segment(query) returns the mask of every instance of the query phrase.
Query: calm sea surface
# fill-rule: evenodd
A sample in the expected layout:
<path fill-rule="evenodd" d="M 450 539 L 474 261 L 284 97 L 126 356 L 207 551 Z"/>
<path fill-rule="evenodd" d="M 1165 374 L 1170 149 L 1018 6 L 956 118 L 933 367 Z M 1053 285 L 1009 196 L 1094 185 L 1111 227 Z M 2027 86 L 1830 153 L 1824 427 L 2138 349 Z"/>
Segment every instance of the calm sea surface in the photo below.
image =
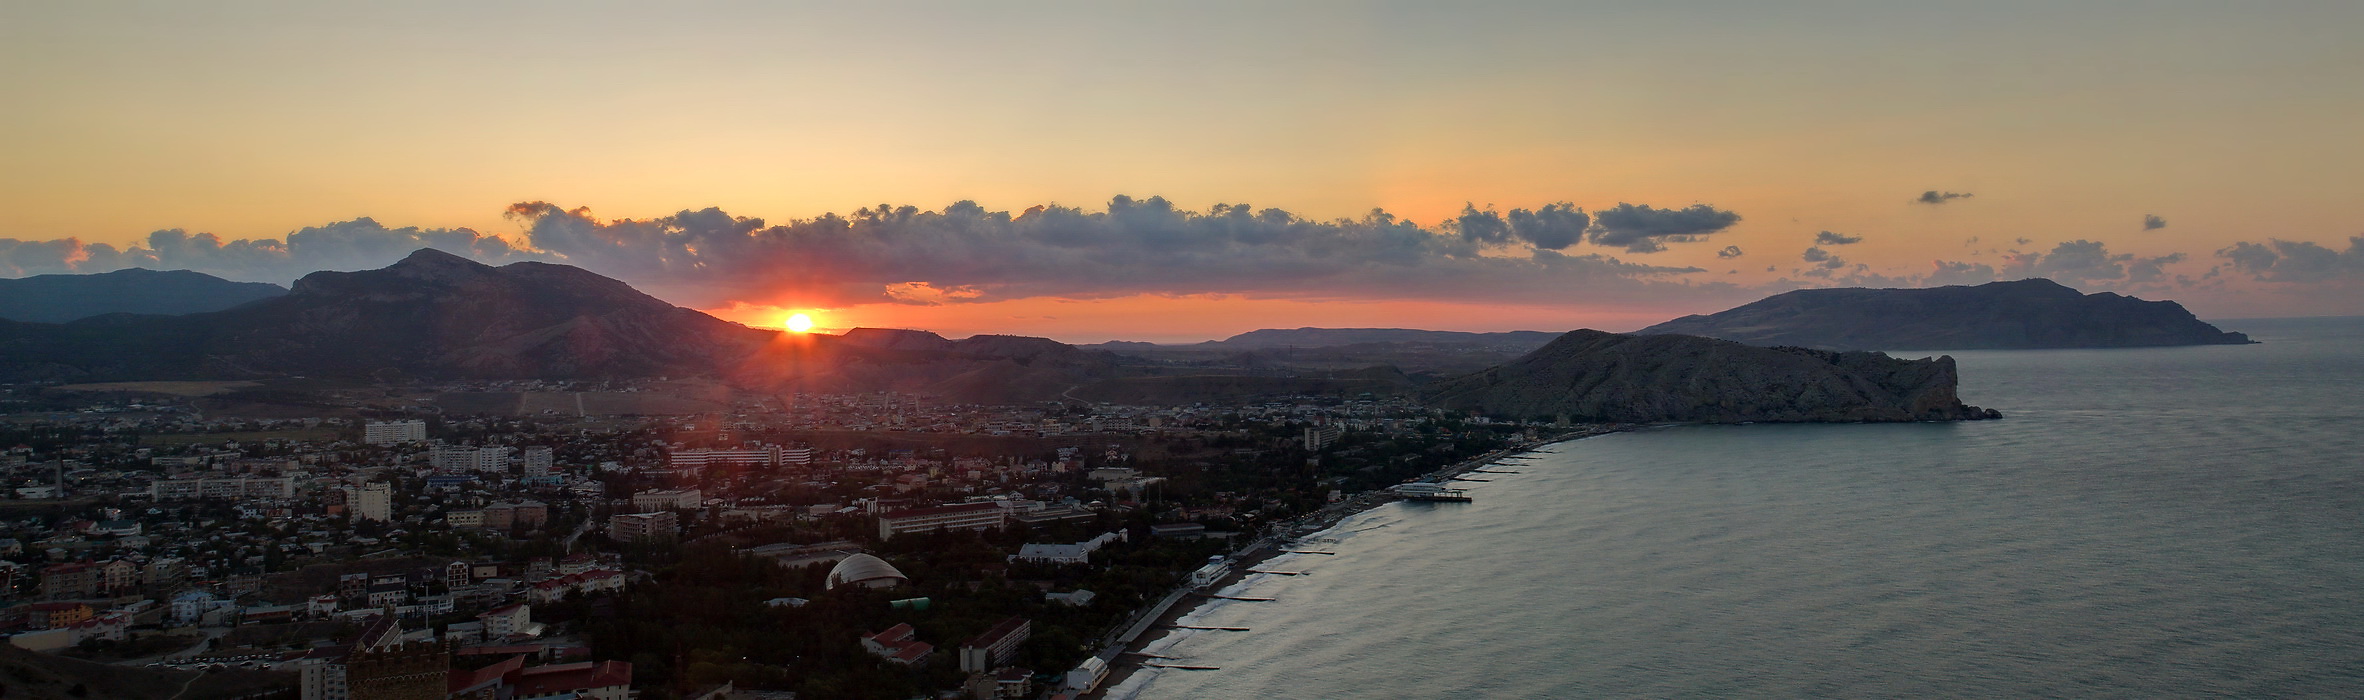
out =
<path fill-rule="evenodd" d="M 1188 624 L 1251 626 L 1252 632 L 1181 631 L 1153 651 L 1221 669 L 1145 671 L 1112 691 L 1111 697 L 1165 698 L 1899 696 L 2185 697 L 2190 696 L 2364 697 L 2364 318 L 2221 322 L 2265 344 L 2168 349 L 1958 352 L 1964 401 L 2005 411 L 2006 420 L 1956 424 L 1683 426 L 1557 444 L 1471 487 L 1476 504 L 1394 504 L 1351 519 L 1322 536 L 1337 556 L 1289 555 L 1266 568 L 1310 572 L 1300 577 L 1254 576 L 1228 592 L 1277 599 L 1201 606 Z"/>

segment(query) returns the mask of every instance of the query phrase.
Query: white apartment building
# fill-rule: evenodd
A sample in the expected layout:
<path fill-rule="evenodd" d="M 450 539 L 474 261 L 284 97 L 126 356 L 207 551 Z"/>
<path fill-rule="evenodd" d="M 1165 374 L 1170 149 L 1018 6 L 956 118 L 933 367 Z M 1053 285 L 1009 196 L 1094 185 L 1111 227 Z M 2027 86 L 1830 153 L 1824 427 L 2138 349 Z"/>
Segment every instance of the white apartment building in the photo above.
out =
<path fill-rule="evenodd" d="M 372 421 L 364 424 L 364 442 L 373 445 L 392 445 L 413 442 L 422 442 L 426 440 L 426 423 L 422 420 L 407 420 L 403 421 Z"/>
<path fill-rule="evenodd" d="M 523 472 L 525 477 L 539 477 L 548 476 L 552 471 L 554 464 L 553 452 L 551 448 L 543 446 L 527 447 L 522 453 Z"/>
<path fill-rule="evenodd" d="M 355 512 L 360 519 L 379 521 L 391 521 L 391 503 L 392 487 L 389 483 L 378 482 L 363 485 L 356 499 Z"/>

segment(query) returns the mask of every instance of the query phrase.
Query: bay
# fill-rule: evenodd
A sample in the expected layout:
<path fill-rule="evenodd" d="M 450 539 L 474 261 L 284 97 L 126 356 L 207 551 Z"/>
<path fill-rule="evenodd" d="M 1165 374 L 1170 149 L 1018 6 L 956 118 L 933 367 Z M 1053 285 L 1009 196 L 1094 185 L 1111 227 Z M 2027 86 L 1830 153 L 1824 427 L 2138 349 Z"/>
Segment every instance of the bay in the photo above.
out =
<path fill-rule="evenodd" d="M 1472 487 L 1473 504 L 1393 504 L 1349 519 L 1318 538 L 1336 556 L 1294 555 L 1266 567 L 1307 576 L 1253 576 L 1225 592 L 1274 602 L 1215 601 L 1192 612 L 1185 624 L 1251 627 L 1251 632 L 1178 631 L 1151 650 L 1220 671 L 1148 670 L 1111 689 L 1110 697 L 1433 697 L 2364 696 L 2364 399 L 2364 318 L 2223 321 L 2262 345 L 2114 350 L 1957 352 L 1964 401 L 2005 411 L 2006 420 L 1947 424 L 1688 426 L 1623 433 L 1549 446 Z"/>

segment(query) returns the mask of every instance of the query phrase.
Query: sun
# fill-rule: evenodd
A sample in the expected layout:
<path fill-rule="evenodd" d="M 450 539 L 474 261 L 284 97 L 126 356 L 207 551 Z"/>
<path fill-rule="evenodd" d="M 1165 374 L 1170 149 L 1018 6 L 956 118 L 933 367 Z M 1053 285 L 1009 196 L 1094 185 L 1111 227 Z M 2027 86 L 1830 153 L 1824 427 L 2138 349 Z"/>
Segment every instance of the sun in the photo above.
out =
<path fill-rule="evenodd" d="M 813 328 L 814 324 L 810 316 L 803 313 L 797 313 L 788 317 L 785 322 L 785 327 L 790 331 L 798 333 L 807 333 Z"/>

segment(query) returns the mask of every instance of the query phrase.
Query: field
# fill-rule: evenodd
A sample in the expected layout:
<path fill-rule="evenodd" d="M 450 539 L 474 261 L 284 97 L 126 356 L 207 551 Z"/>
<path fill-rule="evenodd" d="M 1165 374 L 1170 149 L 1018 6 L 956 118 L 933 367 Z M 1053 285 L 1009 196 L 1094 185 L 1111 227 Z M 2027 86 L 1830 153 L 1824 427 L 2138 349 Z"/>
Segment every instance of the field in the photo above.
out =
<path fill-rule="evenodd" d="M 76 392 L 122 392 L 160 394 L 184 397 L 199 397 L 220 394 L 260 386 L 258 382 L 246 381 L 137 381 L 64 385 L 53 388 L 54 390 Z"/>

